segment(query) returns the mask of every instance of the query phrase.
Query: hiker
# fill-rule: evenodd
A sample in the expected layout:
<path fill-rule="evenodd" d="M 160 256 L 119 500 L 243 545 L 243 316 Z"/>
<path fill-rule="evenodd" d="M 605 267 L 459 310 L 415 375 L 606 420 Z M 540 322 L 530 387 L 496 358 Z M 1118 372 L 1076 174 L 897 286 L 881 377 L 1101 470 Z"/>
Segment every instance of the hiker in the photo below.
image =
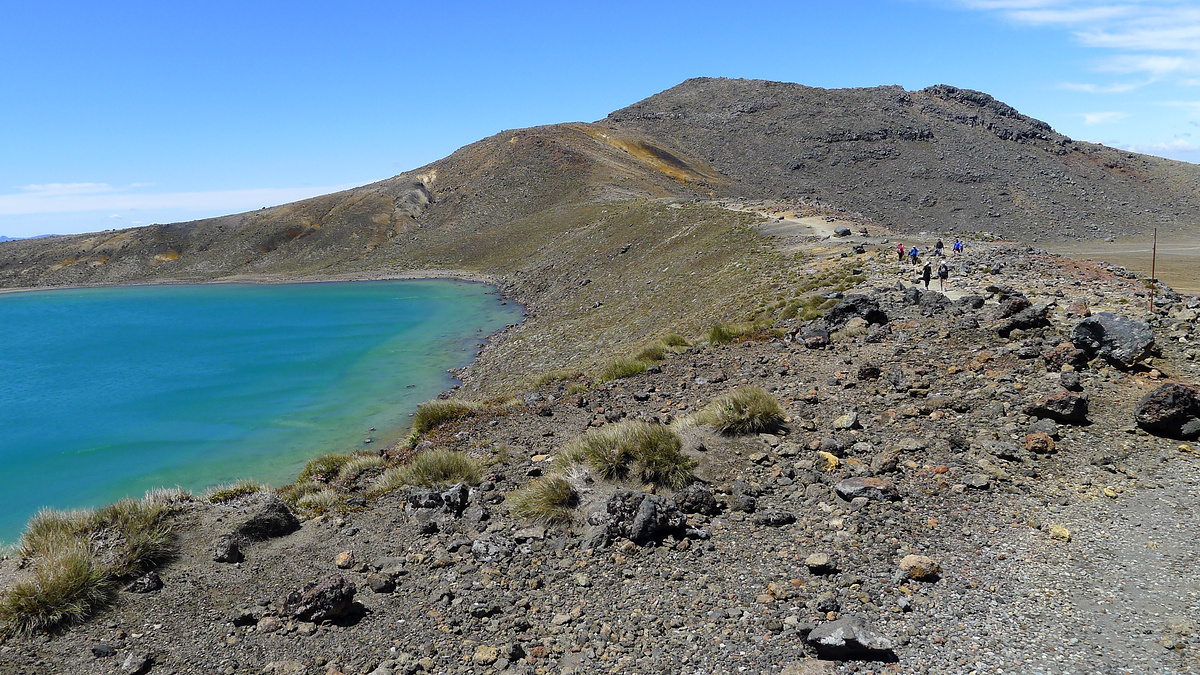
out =
<path fill-rule="evenodd" d="M 961 254 L 963 251 L 963 243 L 960 239 L 956 239 L 953 245 L 953 249 L 957 254 Z"/>
<path fill-rule="evenodd" d="M 905 251 L 904 247 L 902 243 L 898 243 L 897 245 L 898 261 L 903 262 L 905 255 Z"/>
<path fill-rule="evenodd" d="M 918 261 L 918 256 L 919 254 L 917 245 L 913 245 L 909 250 L 908 255 L 910 259 L 911 264 L 915 266 Z"/>
<path fill-rule="evenodd" d="M 942 240 L 938 239 L 935 245 L 935 255 L 939 257 L 943 257 L 943 251 L 944 245 Z"/>
<path fill-rule="evenodd" d="M 943 294 L 945 291 L 945 283 L 948 277 L 949 269 L 946 261 L 943 260 L 940 264 L 937 273 L 939 279 L 940 289 Z"/>
<path fill-rule="evenodd" d="M 932 269 L 931 265 L 928 261 L 924 266 L 922 270 L 922 274 L 921 278 L 924 283 L 925 289 L 928 290 L 931 278 Z"/>

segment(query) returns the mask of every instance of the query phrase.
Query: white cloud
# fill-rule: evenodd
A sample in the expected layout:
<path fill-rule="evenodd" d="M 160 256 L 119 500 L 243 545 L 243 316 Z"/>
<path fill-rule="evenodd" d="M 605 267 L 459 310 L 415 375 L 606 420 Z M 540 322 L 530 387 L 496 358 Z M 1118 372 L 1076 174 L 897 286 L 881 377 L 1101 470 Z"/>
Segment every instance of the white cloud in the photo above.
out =
<path fill-rule="evenodd" d="M 1200 72 L 1200 7 L 1190 0 L 957 0 L 958 5 L 973 10 L 995 13 L 1015 23 L 1033 26 L 1056 26 L 1068 30 L 1081 45 L 1111 52 L 1100 59 L 1098 70 L 1103 72 L 1142 73 L 1153 79 L 1191 75 Z M 1130 90 L 1118 85 L 1096 86 L 1096 93 L 1123 93 Z"/>
<path fill-rule="evenodd" d="M 1120 121 L 1130 117 L 1129 113 L 1121 112 L 1095 112 L 1091 113 L 1082 113 L 1085 125 L 1094 125 L 1112 123 Z"/>
<path fill-rule="evenodd" d="M 125 188 L 118 188 L 102 183 L 56 183 L 21 186 L 18 193 L 0 194 L 0 216 L 65 213 L 107 212 L 116 215 L 123 211 L 181 210 L 229 213 L 276 205 L 347 189 L 353 185 L 289 188 L 274 188 L 197 192 L 172 192 L 154 193 L 138 189 L 149 184 L 138 184 Z"/>
<path fill-rule="evenodd" d="M 1141 88 L 1151 83 L 1151 80 L 1145 81 L 1117 83 L 1109 85 L 1098 85 L 1090 83 L 1063 83 L 1058 86 L 1066 90 L 1100 94 L 1123 93 L 1128 93 Z"/>

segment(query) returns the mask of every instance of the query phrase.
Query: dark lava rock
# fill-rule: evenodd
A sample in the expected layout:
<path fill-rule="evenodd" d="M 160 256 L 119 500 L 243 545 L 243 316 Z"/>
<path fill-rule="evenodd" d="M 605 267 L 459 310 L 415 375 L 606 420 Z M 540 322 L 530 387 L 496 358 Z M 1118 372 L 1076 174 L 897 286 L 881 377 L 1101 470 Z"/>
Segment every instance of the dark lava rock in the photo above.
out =
<path fill-rule="evenodd" d="M 1148 432 L 1157 436 L 1188 440 L 1200 440 L 1200 391 L 1197 387 L 1174 383 L 1169 383 L 1161 386 L 1146 395 L 1139 401 L 1135 414 L 1136 423 Z"/>
<path fill-rule="evenodd" d="M 672 496 L 680 511 L 687 513 L 699 513 L 705 515 L 716 515 L 719 511 L 716 500 L 707 485 L 696 481 L 677 492 Z"/>
<path fill-rule="evenodd" d="M 1077 369 L 1085 367 L 1088 360 L 1087 352 L 1078 348 L 1071 342 L 1063 342 L 1043 355 L 1047 370 L 1054 372 L 1061 371 L 1064 365 L 1069 365 Z"/>
<path fill-rule="evenodd" d="M 234 536 L 252 540 L 263 540 L 286 535 L 300 529 L 300 523 L 284 502 L 274 495 L 266 495 L 259 503 L 252 506 L 249 512 L 235 523 L 233 530 Z"/>
<path fill-rule="evenodd" d="M 983 307 L 985 302 L 983 297 L 975 295 L 966 295 L 958 299 L 959 304 L 969 309 L 977 310 Z"/>
<path fill-rule="evenodd" d="M 1072 331 L 1070 337 L 1072 343 L 1087 353 L 1089 358 L 1102 357 L 1112 364 L 1121 368 L 1128 368 L 1146 356 L 1154 343 L 1154 330 L 1149 324 L 1109 312 L 1101 312 L 1081 321 Z"/>
<path fill-rule="evenodd" d="M 758 513 L 753 518 L 753 522 L 760 525 L 775 527 L 779 527 L 796 522 L 796 516 L 790 512 L 777 509 L 769 509 Z"/>
<path fill-rule="evenodd" d="M 823 659 L 845 660 L 854 659 L 895 661 L 892 642 L 875 631 L 862 617 L 850 616 L 821 624 L 808 633 L 807 642 L 816 649 L 819 657 Z"/>
<path fill-rule="evenodd" d="M 244 558 L 236 541 L 230 536 L 223 536 L 218 539 L 213 546 L 214 552 L 214 562 L 233 563 L 241 562 Z"/>
<path fill-rule="evenodd" d="M 1088 404 L 1087 399 L 1067 391 L 1062 391 L 1029 404 L 1024 409 L 1025 414 L 1042 418 L 1047 418 L 1061 423 L 1074 424 L 1083 424 L 1087 422 L 1086 417 L 1088 410 Z"/>
<path fill-rule="evenodd" d="M 106 658 L 114 656 L 116 653 L 116 649 L 111 645 L 102 643 L 92 647 L 91 650 L 95 658 Z"/>
<path fill-rule="evenodd" d="M 372 591 L 383 594 L 391 593 L 395 590 L 396 584 L 394 580 L 389 576 L 378 573 L 372 573 L 365 576 L 365 581 Z"/>
<path fill-rule="evenodd" d="M 849 294 L 825 314 L 825 320 L 831 328 L 839 328 L 852 318 L 859 316 L 871 324 L 886 324 L 889 320 L 887 315 L 881 310 L 877 301 L 865 295 L 857 294 Z"/>
<path fill-rule="evenodd" d="M 878 365 L 870 364 L 860 366 L 857 372 L 857 378 L 860 380 L 873 380 L 878 379 L 881 375 L 881 370 Z"/>
<path fill-rule="evenodd" d="M 333 574 L 324 577 L 317 581 L 308 583 L 302 589 L 290 591 L 283 599 L 279 612 L 281 616 L 314 623 L 340 618 L 345 616 L 351 612 L 356 591 L 355 585 L 339 575 Z"/>
<path fill-rule="evenodd" d="M 953 301 L 941 293 L 930 290 L 922 293 L 917 304 L 920 308 L 923 314 L 929 315 L 942 312 L 953 305 Z"/>
<path fill-rule="evenodd" d="M 1032 307 L 1032 302 L 1023 296 L 1019 295 L 1005 297 L 1000 303 L 996 318 L 1001 319 L 1011 317 L 1028 308 Z"/>
<path fill-rule="evenodd" d="M 852 233 L 851 229 L 843 225 L 834 228 L 833 236 L 840 237 L 846 237 L 851 235 Z"/>
<path fill-rule="evenodd" d="M 623 537 L 640 544 L 674 533 L 682 533 L 686 520 L 674 501 L 644 492 L 629 490 L 619 490 L 611 495 L 605 505 L 604 512 L 589 515 L 589 524 L 604 526 L 608 540 Z"/>
<path fill-rule="evenodd" d="M 847 500 L 851 500 L 857 497 L 864 497 L 876 501 L 885 501 L 898 500 L 899 496 L 891 480 L 872 477 L 857 477 L 843 480 L 836 485 L 835 489 L 838 495 Z"/>
<path fill-rule="evenodd" d="M 1076 372 L 1063 372 L 1060 376 L 1060 384 L 1066 389 L 1070 391 L 1079 392 L 1083 390 L 1083 386 L 1081 376 Z"/>
<path fill-rule="evenodd" d="M 136 593 L 147 593 L 159 590 L 163 587 L 163 582 L 157 573 L 153 571 L 150 571 L 128 584 L 125 588 L 126 591 Z"/>
<path fill-rule="evenodd" d="M 903 289 L 903 303 L 907 305 L 918 305 L 922 295 L 922 291 L 916 286 L 911 286 Z"/>
<path fill-rule="evenodd" d="M 1047 318 L 1047 313 L 1052 305 L 1052 302 L 1042 302 L 1022 310 L 1019 312 L 1004 319 L 997 325 L 996 330 L 1001 337 L 1008 337 L 1012 331 L 1018 329 L 1027 330 L 1036 328 L 1047 327 L 1050 323 Z"/>

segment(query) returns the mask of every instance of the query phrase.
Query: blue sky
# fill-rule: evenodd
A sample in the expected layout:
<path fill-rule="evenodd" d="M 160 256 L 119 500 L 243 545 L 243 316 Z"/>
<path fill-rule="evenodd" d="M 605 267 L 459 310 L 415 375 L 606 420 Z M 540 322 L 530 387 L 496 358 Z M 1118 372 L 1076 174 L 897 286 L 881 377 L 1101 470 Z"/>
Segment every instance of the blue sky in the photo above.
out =
<path fill-rule="evenodd" d="M 912 90 L 939 83 L 982 90 L 1074 138 L 1200 163 L 1200 6 L 1193 0 L 848 0 L 841 2 L 611 2 L 607 3 L 379 2 L 22 2 L 0 3 L 0 236 L 92 231 L 240 212 L 375 181 L 443 157 L 459 147 L 502 130 L 564 121 L 589 121 L 695 76 L 768 78 L 830 88 L 898 84 Z"/>

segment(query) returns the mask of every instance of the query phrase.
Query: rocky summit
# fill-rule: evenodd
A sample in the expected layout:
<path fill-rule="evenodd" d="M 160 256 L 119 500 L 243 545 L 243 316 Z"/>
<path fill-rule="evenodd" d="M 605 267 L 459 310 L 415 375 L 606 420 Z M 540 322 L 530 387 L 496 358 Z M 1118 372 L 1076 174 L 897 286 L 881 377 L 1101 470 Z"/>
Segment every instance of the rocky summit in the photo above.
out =
<path fill-rule="evenodd" d="M 1195 168 L 1078 144 L 983 94 L 950 88 L 825 91 L 778 83 L 696 79 L 588 125 L 505 132 L 422 170 L 360 191 L 215 221 L 0 246 L 0 274 L 11 285 L 223 278 L 244 273 L 327 276 L 414 271 L 486 276 L 526 303 L 529 317 L 492 338 L 459 387 L 418 410 L 411 437 L 392 447 L 315 459 L 291 487 L 225 486 L 202 495 L 159 490 L 140 502 L 169 537 L 149 538 L 130 504 L 92 522 L 83 552 L 56 553 L 46 524 L 0 563 L 0 673 L 262 673 L 384 675 L 399 673 L 1183 673 L 1200 671 L 1200 445 L 1199 297 L 1182 295 L 1118 266 L 1064 258 L 997 235 L 1012 205 L 988 191 L 1011 166 L 1069 166 L 1080 195 L 1109 199 L 1130 173 Z M 943 192 L 883 204 L 879 193 L 837 194 L 836 178 L 854 172 L 874 191 L 876 174 L 943 186 L 1001 215 L 954 211 Z M 82 613 L 44 601 L 67 559 L 78 569 L 109 572 Z M 962 237 L 966 249 L 949 255 L 946 284 L 920 279 L 931 238 L 908 235 L 918 227 Z M 1076 218 L 1097 201 L 1027 200 L 1089 237 L 1105 236 Z M 286 221 L 299 231 L 264 253 L 263 236 Z M 928 209 L 931 224 L 900 223 L 888 209 Z M 911 154 L 922 144 L 960 150 L 946 159 Z M 896 243 L 923 248 L 917 265 L 897 254 Z M 792 191 L 798 177 L 819 182 L 820 194 Z"/>

